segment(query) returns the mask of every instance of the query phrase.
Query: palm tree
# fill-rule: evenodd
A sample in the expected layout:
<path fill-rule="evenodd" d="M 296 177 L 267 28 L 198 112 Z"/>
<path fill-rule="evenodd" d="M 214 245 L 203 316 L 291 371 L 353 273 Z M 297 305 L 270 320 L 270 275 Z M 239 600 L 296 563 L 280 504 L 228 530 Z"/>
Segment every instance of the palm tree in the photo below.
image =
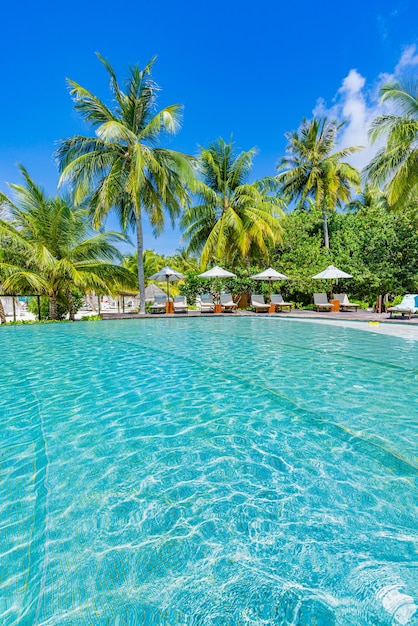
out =
<path fill-rule="evenodd" d="M 373 142 L 380 137 L 387 137 L 386 146 L 380 149 L 365 170 L 366 175 L 374 182 L 380 185 L 386 183 L 386 191 L 389 204 L 401 208 L 417 201 L 418 197 L 418 79 L 408 81 L 406 79 L 402 82 L 390 83 L 381 88 L 382 102 L 391 101 L 398 109 L 398 115 L 392 115 L 386 114 L 379 117 L 372 123 L 370 135 Z"/>
<path fill-rule="evenodd" d="M 167 264 L 165 260 L 165 257 L 150 249 L 146 249 L 143 253 L 143 259 L 144 277 L 145 285 L 148 285 L 149 277 Z M 138 262 L 138 253 L 135 252 L 131 255 L 125 255 L 122 265 L 132 272 L 137 272 Z"/>
<path fill-rule="evenodd" d="M 313 198 L 317 207 L 321 210 L 323 222 L 324 242 L 325 247 L 329 251 L 328 212 L 349 201 L 351 196 L 351 186 L 358 190 L 360 182 L 360 175 L 358 170 L 342 160 L 362 148 L 352 147 L 333 152 L 335 148 L 337 135 L 344 123 L 338 124 L 334 121 L 328 122 L 327 118 L 308 120 L 304 118 L 298 131 L 294 131 L 286 134 L 288 142 L 287 150 L 288 154 L 281 159 L 278 170 L 286 170 L 278 174 L 277 179 L 281 186 L 283 193 L 293 200 L 299 201 L 302 207 L 308 198 Z"/>
<path fill-rule="evenodd" d="M 8 212 L 8 218 L 0 220 L 0 243 L 8 242 L 7 248 L 3 245 L 0 260 L 0 279 L 4 290 L 22 293 L 31 293 L 46 294 L 50 301 L 50 319 L 57 319 L 57 301 L 63 297 L 68 299 L 70 307 L 70 318 L 74 317 L 71 294 L 71 285 L 83 290 L 92 289 L 101 292 L 114 292 L 121 286 L 135 286 L 136 282 L 135 276 L 126 269 L 112 263 L 115 259 L 119 260 L 123 257 L 119 251 L 111 242 L 127 241 L 125 237 L 118 233 L 106 233 L 94 234 L 88 220 L 88 211 L 81 207 L 73 207 L 64 197 L 48 198 L 40 186 L 35 184 L 24 167 L 19 166 L 25 180 L 25 185 L 10 184 L 17 199 L 16 204 L 5 195 L 0 194 L 0 203 Z"/>
<path fill-rule="evenodd" d="M 138 276 L 140 292 L 140 311 L 145 312 L 142 217 L 144 210 L 148 215 L 155 235 L 160 234 L 164 226 L 164 214 L 166 210 L 173 222 L 188 201 L 187 185 L 193 182 L 193 170 L 190 157 L 176 151 L 155 147 L 164 133 L 174 133 L 179 129 L 181 106 L 171 105 L 155 113 L 156 96 L 159 89 L 150 76 L 154 59 L 142 70 L 136 65 L 130 68 L 130 74 L 122 89 L 110 64 L 98 55 L 110 76 L 110 85 L 115 103 L 109 107 L 92 93 L 71 80 L 68 81 L 76 109 L 95 131 L 96 137 L 76 136 L 61 142 L 57 156 L 62 173 L 61 182 L 69 181 L 76 193 L 76 201 L 90 194 L 94 226 L 102 224 L 110 210 L 115 209 L 123 229 L 130 227 L 136 229 L 136 239 L 138 255 Z"/>
<path fill-rule="evenodd" d="M 267 258 L 268 248 L 280 239 L 281 227 L 278 217 L 282 214 L 277 197 L 267 195 L 274 182 L 267 179 L 252 183 L 247 182 L 252 166 L 253 158 L 256 152 L 254 148 L 246 152 L 237 153 L 232 142 L 226 143 L 222 138 L 202 149 L 197 167 L 201 181 L 195 185 L 196 194 L 199 204 L 186 209 L 181 224 L 184 229 L 183 238 L 188 243 L 187 252 L 200 254 L 201 266 L 205 267 L 210 261 L 219 261 L 231 263 L 250 260 L 258 257 Z"/>
<path fill-rule="evenodd" d="M 199 259 L 195 256 L 191 255 L 189 251 L 185 248 L 178 248 L 174 254 L 166 258 L 166 264 L 183 274 L 187 274 L 188 272 L 192 272 L 197 273 L 199 270 Z"/>
<path fill-rule="evenodd" d="M 359 195 L 354 198 L 351 202 L 346 205 L 346 210 L 349 212 L 357 213 L 362 210 L 372 208 L 380 208 L 387 209 L 388 204 L 386 195 L 375 185 L 365 184 Z"/>

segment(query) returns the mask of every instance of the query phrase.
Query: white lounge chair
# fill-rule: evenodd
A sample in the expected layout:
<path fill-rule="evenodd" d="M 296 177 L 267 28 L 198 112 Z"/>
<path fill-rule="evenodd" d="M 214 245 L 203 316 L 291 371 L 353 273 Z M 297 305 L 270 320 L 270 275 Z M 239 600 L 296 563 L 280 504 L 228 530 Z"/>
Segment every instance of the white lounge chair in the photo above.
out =
<path fill-rule="evenodd" d="M 289 311 L 293 310 L 292 309 L 293 304 L 288 302 L 285 302 L 281 294 L 272 294 L 270 297 L 270 302 L 275 306 L 275 310 L 281 310 L 284 308 L 289 308 Z"/>
<path fill-rule="evenodd" d="M 222 311 L 225 312 L 234 312 L 237 308 L 237 304 L 234 302 L 231 294 L 221 294 L 220 297 L 220 303 L 222 307 Z"/>
<path fill-rule="evenodd" d="M 150 308 L 151 313 L 165 313 L 166 311 L 167 296 L 165 294 L 163 295 L 155 295 L 154 297 L 154 301 Z"/>
<path fill-rule="evenodd" d="M 214 313 L 214 303 L 213 298 L 211 294 L 202 294 L 200 297 L 200 305 L 201 313 Z"/>
<path fill-rule="evenodd" d="M 186 296 L 182 295 L 180 296 L 175 296 L 174 299 L 174 313 L 183 313 L 188 314 L 188 309 Z"/>
<path fill-rule="evenodd" d="M 401 303 L 392 307 L 387 308 L 387 312 L 390 312 L 390 319 L 394 313 L 398 313 L 403 316 L 408 315 L 409 320 L 413 314 L 418 312 L 418 294 L 405 294 Z"/>
<path fill-rule="evenodd" d="M 251 295 L 251 305 L 254 309 L 256 313 L 262 312 L 266 312 L 267 313 L 269 311 L 270 305 L 264 301 L 264 296 L 262 295 Z"/>
<path fill-rule="evenodd" d="M 318 311 L 325 310 L 330 312 L 333 308 L 333 304 L 331 304 L 328 300 L 326 293 L 314 293 L 314 305 Z"/>
<path fill-rule="evenodd" d="M 339 300 L 340 304 L 340 310 L 343 311 L 347 311 L 352 310 L 357 311 L 360 306 L 359 304 L 355 303 L 350 303 L 348 299 L 348 297 L 346 293 L 343 293 L 339 294 L 334 294 L 334 298 L 335 300 Z"/>

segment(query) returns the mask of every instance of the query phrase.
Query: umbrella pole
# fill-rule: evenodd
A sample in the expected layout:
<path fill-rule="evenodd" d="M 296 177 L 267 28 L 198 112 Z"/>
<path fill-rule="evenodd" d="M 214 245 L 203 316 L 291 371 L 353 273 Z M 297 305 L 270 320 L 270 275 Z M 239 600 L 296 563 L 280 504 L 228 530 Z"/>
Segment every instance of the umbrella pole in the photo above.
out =
<path fill-rule="evenodd" d="M 166 312 L 170 313 L 171 311 L 170 299 L 169 286 L 169 278 L 167 275 L 167 295 L 168 293 L 167 303 Z"/>

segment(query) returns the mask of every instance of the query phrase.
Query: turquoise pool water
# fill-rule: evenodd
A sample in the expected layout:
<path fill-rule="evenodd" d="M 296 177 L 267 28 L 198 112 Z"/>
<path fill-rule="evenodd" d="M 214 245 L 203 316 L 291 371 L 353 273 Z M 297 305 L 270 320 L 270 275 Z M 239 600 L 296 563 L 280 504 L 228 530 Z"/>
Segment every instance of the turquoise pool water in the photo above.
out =
<path fill-rule="evenodd" d="M 418 342 L 363 331 L 281 319 L 226 318 L 140 320 L 1 328 L 0 335 L 1 373 L 0 418 L 0 623 L 53 626 L 99 624 L 212 626 L 237 625 L 390 625 L 418 623 L 417 513 L 417 416 Z"/>

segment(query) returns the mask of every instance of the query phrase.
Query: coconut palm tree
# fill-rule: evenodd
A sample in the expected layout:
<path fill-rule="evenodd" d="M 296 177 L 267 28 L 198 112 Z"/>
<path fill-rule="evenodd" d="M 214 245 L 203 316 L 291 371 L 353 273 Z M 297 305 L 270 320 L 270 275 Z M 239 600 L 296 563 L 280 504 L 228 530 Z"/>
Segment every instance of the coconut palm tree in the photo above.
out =
<path fill-rule="evenodd" d="M 414 203 L 418 200 L 418 78 L 409 80 L 405 79 L 401 82 L 389 83 L 382 88 L 382 102 L 388 101 L 397 108 L 398 115 L 386 114 L 378 117 L 371 125 L 370 135 L 373 142 L 380 137 L 386 137 L 386 145 L 378 151 L 376 155 L 365 169 L 366 174 L 370 180 L 380 185 L 387 183 L 385 188 L 389 204 L 398 208 L 402 208 Z"/>
<path fill-rule="evenodd" d="M 191 255 L 189 251 L 184 248 L 178 248 L 174 254 L 166 258 L 166 264 L 170 267 L 181 273 L 186 274 L 189 272 L 193 272 L 197 273 L 199 270 L 199 259 L 195 256 Z"/>
<path fill-rule="evenodd" d="M 148 285 L 149 277 L 167 264 L 164 256 L 150 249 L 146 249 L 143 253 L 144 280 L 146 285 Z M 123 266 L 133 272 L 137 272 L 138 262 L 138 254 L 136 250 L 133 255 L 124 255 Z"/>
<path fill-rule="evenodd" d="M 202 268 L 212 261 L 235 263 L 245 261 L 246 263 L 255 258 L 267 258 L 269 246 L 280 240 L 281 226 L 278 218 L 282 213 L 277 196 L 272 196 L 267 192 L 272 188 L 273 181 L 267 179 L 252 183 L 247 182 L 251 171 L 253 158 L 256 153 L 254 148 L 246 152 L 237 153 L 232 142 L 227 143 L 221 138 L 205 148 L 201 148 L 197 169 L 200 179 L 195 188 L 199 203 L 186 209 L 180 224 L 184 229 L 183 237 L 187 244 L 187 252 L 199 254 Z"/>
<path fill-rule="evenodd" d="M 360 194 L 358 195 L 349 203 L 345 207 L 348 212 L 356 213 L 364 209 L 374 208 L 378 208 L 378 207 L 386 209 L 388 208 L 387 196 L 375 185 L 366 183 L 362 189 Z"/>
<path fill-rule="evenodd" d="M 303 119 L 299 130 L 286 133 L 286 137 L 288 141 L 287 155 L 282 158 L 278 168 L 279 172 L 277 179 L 285 195 L 303 205 L 308 198 L 314 199 L 315 203 L 322 213 L 324 240 L 325 247 L 329 250 L 328 213 L 344 203 L 349 202 L 351 195 L 351 188 L 359 189 L 360 177 L 358 170 L 343 160 L 361 148 L 357 147 L 351 147 L 333 152 L 336 146 L 337 135 L 344 123 L 338 124 L 334 121 L 329 121 L 325 118 L 320 119 L 315 117 L 311 120 Z"/>
<path fill-rule="evenodd" d="M 192 183 L 193 177 L 192 159 L 184 154 L 156 146 L 165 133 L 174 133 L 179 129 L 181 108 L 178 104 L 166 107 L 155 113 L 156 99 L 158 88 L 150 76 L 154 58 L 142 70 L 136 65 L 132 67 L 123 88 L 119 84 L 114 71 L 110 64 L 98 55 L 110 77 L 110 85 L 114 103 L 109 107 L 95 95 L 72 80 L 68 81 L 76 109 L 95 131 L 96 137 L 77 136 L 62 141 L 57 152 L 57 157 L 62 174 L 60 182 L 67 181 L 74 187 L 76 201 L 90 194 L 94 226 L 102 224 L 109 212 L 114 209 L 124 230 L 129 227 L 136 229 L 136 239 L 138 255 L 138 276 L 140 292 L 140 309 L 143 314 L 145 310 L 143 253 L 143 212 L 147 213 L 156 236 L 163 230 L 165 210 L 173 222 L 188 201 L 187 185 Z"/>
<path fill-rule="evenodd" d="M 50 319 L 57 319 L 57 302 L 60 297 L 66 297 L 70 305 L 70 318 L 74 317 L 70 287 L 75 286 L 82 290 L 93 289 L 100 292 L 114 292 L 120 287 L 136 285 L 136 277 L 126 269 L 114 264 L 113 260 L 120 260 L 123 256 L 112 243 L 127 241 L 120 233 L 94 233 L 89 223 L 88 211 L 81 207 L 74 207 L 63 197 L 50 198 L 30 177 L 24 166 L 19 166 L 25 181 L 24 185 L 10 184 L 16 197 L 16 203 L 0 193 L 0 205 L 7 208 L 8 218 L 0 220 L 0 243 L 7 242 L 7 247 L 2 246 L 3 253 L 0 257 L 0 281 L 4 290 L 22 293 L 46 294 L 50 301 Z"/>

